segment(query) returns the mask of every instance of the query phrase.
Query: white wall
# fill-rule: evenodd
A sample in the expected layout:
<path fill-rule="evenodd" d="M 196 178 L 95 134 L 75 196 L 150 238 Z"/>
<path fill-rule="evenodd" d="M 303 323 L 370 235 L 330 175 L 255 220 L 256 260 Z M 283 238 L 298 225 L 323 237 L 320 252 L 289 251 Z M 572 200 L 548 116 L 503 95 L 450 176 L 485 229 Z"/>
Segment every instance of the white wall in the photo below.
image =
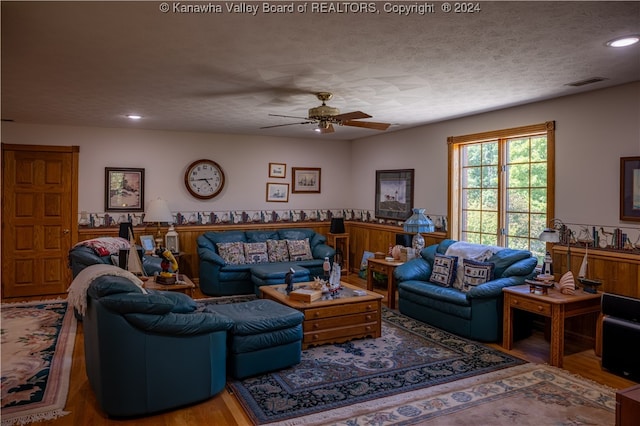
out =
<path fill-rule="evenodd" d="M 2 123 L 2 142 L 14 144 L 75 145 L 80 146 L 79 163 L 79 209 L 91 212 L 104 212 L 104 167 L 133 167 L 145 169 L 145 202 L 160 196 L 168 201 L 170 209 L 174 211 L 278 210 L 287 209 L 340 209 L 350 204 L 348 182 L 350 158 L 349 142 L 308 139 L 298 139 L 197 133 L 20 124 L 16 123 Z M 226 182 L 224 190 L 215 199 L 203 201 L 190 196 L 184 185 L 185 170 L 190 163 L 202 157 L 216 161 L 224 170 Z M 291 183 L 291 167 L 321 167 L 321 194 L 289 194 L 289 203 L 266 202 L 266 182 Z M 286 179 L 268 178 L 268 162 L 286 163 Z"/>
<path fill-rule="evenodd" d="M 233 135 L 2 123 L 2 142 L 16 144 L 80 145 L 79 210 L 101 213 L 104 209 L 104 167 L 144 167 L 146 175 L 146 200 L 160 196 L 168 200 L 172 211 L 278 210 L 289 209 L 355 209 L 374 210 L 375 170 L 414 168 L 416 172 L 415 206 L 426 208 L 427 214 L 447 215 L 447 137 L 539 123 L 556 120 L 556 216 L 568 223 L 640 228 L 636 222 L 619 222 L 619 157 L 640 155 L 640 81 L 631 84 L 545 101 L 380 135 L 351 142 Z M 227 182 L 225 190 L 215 200 L 199 201 L 189 196 L 183 184 L 185 167 L 197 158 L 209 158 L 219 163 L 225 171 Z M 289 203 L 266 203 L 266 182 L 290 182 L 291 167 L 322 167 L 322 194 L 290 194 Z M 287 180 L 268 178 L 268 162 L 287 163 Z"/>
<path fill-rule="evenodd" d="M 600 225 L 640 228 L 636 222 L 619 222 L 619 170 L 620 156 L 640 156 L 640 81 L 607 89 L 599 90 L 428 125 L 354 141 L 352 145 L 353 203 L 359 209 L 374 209 L 373 185 L 376 169 L 416 168 L 414 206 L 425 208 L 428 214 L 447 215 L 447 137 L 535 124 L 554 120 L 556 124 L 556 216 L 566 223 Z"/>

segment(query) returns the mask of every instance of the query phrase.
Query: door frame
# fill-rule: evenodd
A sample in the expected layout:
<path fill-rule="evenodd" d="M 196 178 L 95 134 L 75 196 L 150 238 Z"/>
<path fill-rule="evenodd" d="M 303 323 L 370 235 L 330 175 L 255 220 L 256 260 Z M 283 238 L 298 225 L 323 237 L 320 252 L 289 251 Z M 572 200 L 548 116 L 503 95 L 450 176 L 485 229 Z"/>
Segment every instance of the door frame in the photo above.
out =
<path fill-rule="evenodd" d="M 75 145 L 70 146 L 48 145 L 15 144 L 1 143 L 0 147 L 2 158 L 4 158 L 4 151 L 23 151 L 46 152 L 71 153 L 72 157 L 71 161 L 72 165 L 70 188 L 69 187 L 71 202 L 70 211 L 72 216 L 70 221 L 70 248 L 78 242 L 78 231 L 79 227 L 77 217 L 72 217 L 77 216 L 78 208 L 78 184 L 79 162 L 79 153 L 80 147 Z M 1 200 L 4 201 L 5 185 L 2 172 L 0 174 Z M 0 229 L 0 241 L 5 223 L 3 220 Z M 0 260 L 5 258 L 2 256 L 3 244 L 0 244 Z M 70 285 L 71 280 L 70 269 L 67 277 Z M 4 206 L 1 206 L 0 211 L 1 216 Z M 4 301 L 4 288 L 2 294 Z"/>

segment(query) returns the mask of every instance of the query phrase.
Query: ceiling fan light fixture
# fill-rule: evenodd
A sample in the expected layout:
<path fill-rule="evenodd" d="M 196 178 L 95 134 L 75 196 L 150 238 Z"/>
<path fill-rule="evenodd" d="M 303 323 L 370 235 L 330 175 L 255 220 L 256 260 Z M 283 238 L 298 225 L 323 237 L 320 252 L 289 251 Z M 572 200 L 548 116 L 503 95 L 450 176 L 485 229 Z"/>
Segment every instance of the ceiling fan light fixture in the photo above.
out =
<path fill-rule="evenodd" d="M 633 45 L 640 42 L 640 35 L 629 35 L 620 37 L 610 40 L 605 43 L 607 46 L 616 48 L 621 47 L 625 47 Z"/>
<path fill-rule="evenodd" d="M 321 119 L 326 117 L 330 117 L 339 114 L 340 112 L 338 108 L 328 106 L 323 104 L 323 105 L 309 109 L 308 114 L 309 119 Z"/>

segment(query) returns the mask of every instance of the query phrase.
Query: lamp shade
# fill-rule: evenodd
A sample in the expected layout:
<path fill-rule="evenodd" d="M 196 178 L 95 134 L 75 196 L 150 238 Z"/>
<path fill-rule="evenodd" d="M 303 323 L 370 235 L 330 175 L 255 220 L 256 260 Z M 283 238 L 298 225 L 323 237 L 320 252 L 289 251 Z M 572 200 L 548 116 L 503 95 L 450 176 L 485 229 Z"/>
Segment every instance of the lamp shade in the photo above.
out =
<path fill-rule="evenodd" d="M 158 197 L 158 198 L 149 202 L 146 209 L 144 217 L 144 222 L 148 222 L 161 223 L 159 222 L 173 223 L 173 217 L 169 209 L 166 201 Z"/>
<path fill-rule="evenodd" d="M 331 219 L 330 232 L 330 233 L 335 234 L 340 234 L 345 233 L 344 219 L 341 217 L 335 217 Z"/>
<path fill-rule="evenodd" d="M 421 233 L 434 232 L 435 228 L 433 223 L 424 213 L 426 209 L 414 208 L 413 211 L 413 215 L 406 220 L 403 225 L 404 232 Z"/>
<path fill-rule="evenodd" d="M 556 230 L 549 228 L 545 228 L 541 233 L 539 236 L 539 240 L 548 243 L 558 243 L 560 242 L 560 238 L 559 234 Z"/>

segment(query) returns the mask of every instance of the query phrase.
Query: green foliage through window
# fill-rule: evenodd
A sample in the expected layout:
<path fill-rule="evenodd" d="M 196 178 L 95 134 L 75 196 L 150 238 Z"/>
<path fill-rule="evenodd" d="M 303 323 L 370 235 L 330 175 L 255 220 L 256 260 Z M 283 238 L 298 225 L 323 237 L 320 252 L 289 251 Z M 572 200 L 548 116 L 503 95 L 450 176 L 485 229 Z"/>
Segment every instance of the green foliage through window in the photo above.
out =
<path fill-rule="evenodd" d="M 548 197 L 554 193 L 549 181 L 550 171 L 549 160 L 554 141 L 553 126 L 546 123 L 542 125 L 530 126 L 536 131 L 522 132 L 518 136 L 504 134 L 508 131 L 497 131 L 498 137 L 490 139 L 484 134 L 482 140 L 473 140 L 473 136 L 449 138 L 455 156 L 451 173 L 457 173 L 458 179 L 453 179 L 454 187 L 450 188 L 454 209 L 451 213 L 459 215 L 453 221 L 456 225 L 452 236 L 466 241 L 529 250 L 540 259 L 545 255 L 545 245 L 538 240 L 538 236 L 545 227 L 553 206 Z M 551 143 L 549 143 L 549 130 L 551 130 Z"/>

